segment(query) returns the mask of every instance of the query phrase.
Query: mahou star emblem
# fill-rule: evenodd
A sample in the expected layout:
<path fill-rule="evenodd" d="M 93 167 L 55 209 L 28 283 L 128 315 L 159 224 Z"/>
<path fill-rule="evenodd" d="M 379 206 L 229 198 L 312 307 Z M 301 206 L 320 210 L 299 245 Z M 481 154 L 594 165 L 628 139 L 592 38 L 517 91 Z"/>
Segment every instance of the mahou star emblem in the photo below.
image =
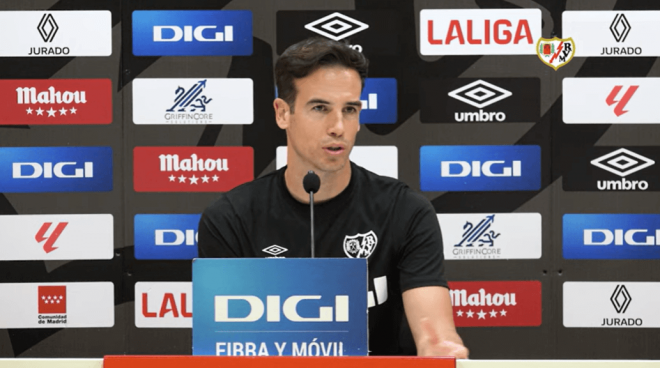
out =
<path fill-rule="evenodd" d="M 372 254 L 375 249 L 377 245 L 378 240 L 376 235 L 372 230 L 367 233 L 363 234 L 359 233 L 355 235 L 351 236 L 345 236 L 343 247 L 346 255 L 350 258 L 368 258 Z"/>
<path fill-rule="evenodd" d="M 555 37 L 551 39 L 541 38 L 537 41 L 536 48 L 537 55 L 543 63 L 553 68 L 555 71 L 566 64 L 571 61 L 575 53 L 575 43 L 571 37 L 563 39 Z"/>

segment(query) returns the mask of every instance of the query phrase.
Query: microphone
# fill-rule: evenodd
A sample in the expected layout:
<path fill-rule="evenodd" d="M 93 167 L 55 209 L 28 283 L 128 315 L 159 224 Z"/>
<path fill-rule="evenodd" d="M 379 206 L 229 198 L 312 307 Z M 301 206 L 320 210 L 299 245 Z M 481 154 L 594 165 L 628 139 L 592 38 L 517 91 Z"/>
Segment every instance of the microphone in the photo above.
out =
<path fill-rule="evenodd" d="M 314 232 L 314 199 L 313 194 L 319 190 L 320 186 L 320 179 L 318 175 L 314 173 L 311 169 L 305 176 L 303 180 L 303 186 L 305 191 L 309 193 L 310 197 L 310 217 L 311 239 L 311 258 L 315 258 Z"/>

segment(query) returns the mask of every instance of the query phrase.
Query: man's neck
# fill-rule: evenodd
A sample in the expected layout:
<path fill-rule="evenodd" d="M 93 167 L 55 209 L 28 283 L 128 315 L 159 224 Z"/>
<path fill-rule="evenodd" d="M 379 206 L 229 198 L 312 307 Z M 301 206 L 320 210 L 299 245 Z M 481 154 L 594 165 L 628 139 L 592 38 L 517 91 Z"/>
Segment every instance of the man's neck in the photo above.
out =
<path fill-rule="evenodd" d="M 348 161 L 343 169 L 335 172 L 315 172 L 320 178 L 321 185 L 318 192 L 314 194 L 314 203 L 321 203 L 329 200 L 337 196 L 347 187 L 350 182 L 351 176 L 351 165 Z M 305 192 L 302 184 L 304 177 L 309 171 L 303 167 L 294 167 L 297 165 L 291 165 L 286 168 L 284 176 L 286 185 L 288 190 L 295 199 L 302 203 L 309 204 L 309 193 Z"/>

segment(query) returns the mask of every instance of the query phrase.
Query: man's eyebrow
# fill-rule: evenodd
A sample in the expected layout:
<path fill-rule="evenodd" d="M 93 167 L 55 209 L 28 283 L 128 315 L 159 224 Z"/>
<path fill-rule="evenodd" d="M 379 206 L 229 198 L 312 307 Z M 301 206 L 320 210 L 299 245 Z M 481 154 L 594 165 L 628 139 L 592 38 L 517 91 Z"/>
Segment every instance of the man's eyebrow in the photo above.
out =
<path fill-rule="evenodd" d="M 331 103 L 327 101 L 317 98 L 316 98 L 309 100 L 306 104 L 306 105 L 317 104 L 325 104 L 330 105 Z"/>
<path fill-rule="evenodd" d="M 323 104 L 331 105 L 332 104 L 328 101 L 321 99 L 317 98 L 316 98 L 309 100 L 306 104 L 306 105 Z M 348 106 L 352 106 L 361 107 L 362 105 L 361 101 L 350 101 L 345 103 Z"/>

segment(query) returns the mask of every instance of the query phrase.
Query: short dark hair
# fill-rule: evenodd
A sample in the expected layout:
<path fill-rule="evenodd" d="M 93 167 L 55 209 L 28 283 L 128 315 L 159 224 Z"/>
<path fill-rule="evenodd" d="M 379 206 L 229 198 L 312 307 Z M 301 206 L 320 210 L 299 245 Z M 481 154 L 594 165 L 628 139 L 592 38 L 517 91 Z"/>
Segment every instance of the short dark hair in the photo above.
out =
<path fill-rule="evenodd" d="M 275 66 L 275 74 L 278 96 L 288 103 L 293 113 L 297 92 L 295 87 L 294 80 L 304 78 L 321 67 L 340 66 L 355 70 L 360 76 L 363 89 L 367 74 L 369 61 L 362 53 L 351 48 L 348 44 L 319 37 L 312 37 L 297 43 L 287 48 L 278 60 Z"/>

